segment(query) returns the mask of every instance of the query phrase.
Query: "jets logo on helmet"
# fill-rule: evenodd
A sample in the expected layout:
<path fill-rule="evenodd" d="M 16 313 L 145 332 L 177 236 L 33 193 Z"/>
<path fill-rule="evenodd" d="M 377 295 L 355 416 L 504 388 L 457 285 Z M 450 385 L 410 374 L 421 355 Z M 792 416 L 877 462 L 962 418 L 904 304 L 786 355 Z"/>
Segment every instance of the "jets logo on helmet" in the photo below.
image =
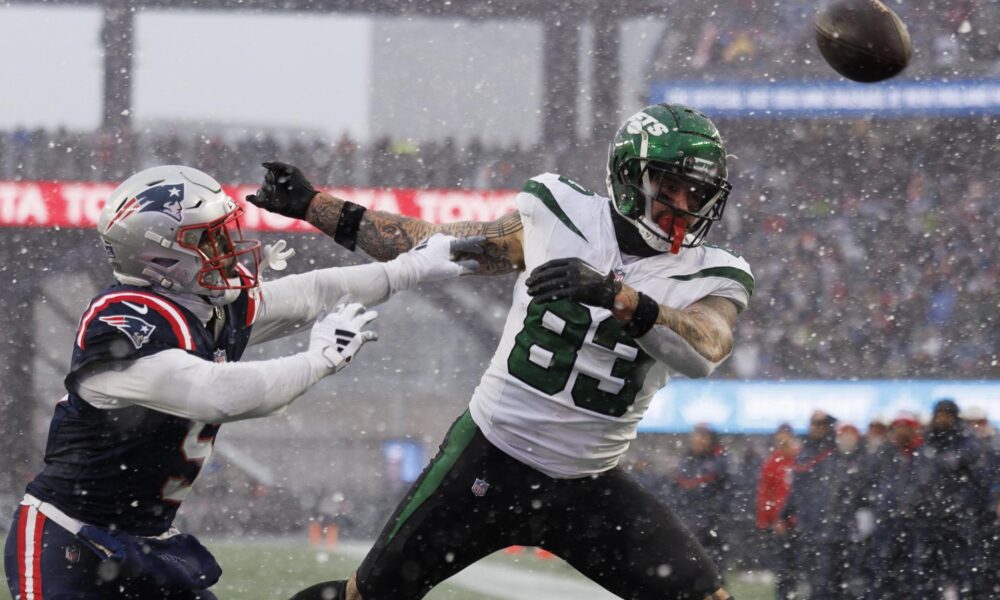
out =
<path fill-rule="evenodd" d="M 703 242 L 712 224 L 721 219 L 731 186 L 727 179 L 728 174 L 724 144 L 714 124 L 703 114 L 688 107 L 675 104 L 660 104 L 646 107 L 628 119 L 617 133 L 609 149 L 607 172 L 607 186 L 615 209 L 640 235 L 644 243 L 656 252 L 679 252 L 681 247 L 695 247 Z M 664 181 L 679 181 L 687 189 L 689 206 L 675 206 L 668 195 L 663 193 Z M 653 218 L 653 202 L 659 202 L 670 207 L 671 218 L 657 223 Z"/>
<path fill-rule="evenodd" d="M 123 203 L 105 229 L 105 233 L 114 225 L 136 213 L 151 212 L 161 213 L 180 223 L 182 219 L 182 203 L 184 199 L 184 184 L 167 184 L 151 187 L 134 197 L 130 198 Z"/>
<path fill-rule="evenodd" d="M 644 130 L 650 135 L 662 135 L 669 132 L 669 128 L 653 117 L 643 112 L 639 112 L 628 120 L 626 124 L 627 131 L 632 134 L 639 134 Z"/>

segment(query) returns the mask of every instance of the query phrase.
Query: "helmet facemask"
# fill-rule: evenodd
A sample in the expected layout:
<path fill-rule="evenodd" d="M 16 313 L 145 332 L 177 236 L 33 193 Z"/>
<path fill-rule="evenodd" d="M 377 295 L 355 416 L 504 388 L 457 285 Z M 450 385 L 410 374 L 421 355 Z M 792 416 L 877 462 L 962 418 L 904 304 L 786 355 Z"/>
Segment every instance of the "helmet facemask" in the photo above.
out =
<path fill-rule="evenodd" d="M 709 183 L 689 175 L 672 163 L 655 162 L 636 158 L 631 160 L 632 167 L 622 167 L 627 171 L 638 171 L 635 177 L 624 178 L 625 186 L 632 191 L 635 205 L 633 216 L 623 215 L 637 223 L 647 241 L 652 238 L 662 242 L 657 246 L 664 247 L 672 253 L 679 253 L 681 247 L 695 247 L 702 243 L 713 223 L 721 220 L 731 186 L 724 180 Z M 681 187 L 686 188 L 687 208 L 675 205 L 669 193 Z M 669 210 L 662 212 L 658 219 L 654 218 L 654 201 L 666 205 Z"/>
<path fill-rule="evenodd" d="M 237 206 L 235 210 L 217 221 L 203 225 L 192 225 L 181 228 L 178 233 L 178 245 L 198 253 L 202 259 L 202 266 L 197 275 L 196 284 L 209 291 L 251 289 L 258 285 L 258 270 L 261 257 L 259 240 L 244 240 L 239 219 L 244 210 Z"/>
<path fill-rule="evenodd" d="M 608 190 L 616 212 L 635 228 L 646 245 L 657 253 L 679 253 L 682 247 L 694 247 L 703 243 L 712 224 L 721 219 L 731 188 L 726 178 L 728 173 L 724 145 L 713 123 L 704 115 L 690 108 L 679 105 L 660 104 L 647 107 L 630 117 L 617 133 L 609 150 L 607 177 Z M 687 187 L 687 206 L 675 206 L 670 194 L 676 194 L 681 186 Z M 653 202 L 658 202 L 668 207 L 668 211 L 660 211 Z"/>

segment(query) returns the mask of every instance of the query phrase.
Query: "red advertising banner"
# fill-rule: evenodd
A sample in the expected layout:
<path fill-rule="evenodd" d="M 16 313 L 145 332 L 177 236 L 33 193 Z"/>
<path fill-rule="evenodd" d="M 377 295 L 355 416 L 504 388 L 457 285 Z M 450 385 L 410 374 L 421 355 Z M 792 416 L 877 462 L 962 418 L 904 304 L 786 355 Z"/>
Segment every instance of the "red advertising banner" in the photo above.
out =
<path fill-rule="evenodd" d="M 26 181 L 22 182 L 0 181 L 0 227 L 48 227 L 83 228 L 95 226 L 106 198 L 115 189 L 116 184 L 76 182 Z M 348 188 L 349 189 L 324 189 L 337 197 L 371 208 L 417 218 L 434 223 L 461 221 L 491 221 L 514 209 L 515 191 L 482 191 Z M 224 186 L 225 191 L 247 209 L 243 222 L 245 229 L 263 231 L 312 231 L 313 227 L 305 223 L 260 210 L 242 199 L 247 195 L 256 191 L 257 185 Z"/>

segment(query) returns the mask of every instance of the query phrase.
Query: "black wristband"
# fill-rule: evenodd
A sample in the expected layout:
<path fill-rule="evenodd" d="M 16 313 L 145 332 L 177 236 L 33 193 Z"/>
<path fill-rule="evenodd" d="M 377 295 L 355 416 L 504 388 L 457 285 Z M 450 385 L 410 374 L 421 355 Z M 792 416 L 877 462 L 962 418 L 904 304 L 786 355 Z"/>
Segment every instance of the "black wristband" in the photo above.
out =
<path fill-rule="evenodd" d="M 351 251 L 355 251 L 357 233 L 366 208 L 355 203 L 345 201 L 337 225 L 334 237 L 334 241 Z"/>
<path fill-rule="evenodd" d="M 652 328 L 659 316 L 659 304 L 643 293 L 638 292 L 638 303 L 634 311 L 631 319 L 623 327 L 624 332 L 633 338 L 638 338 L 644 335 Z"/>

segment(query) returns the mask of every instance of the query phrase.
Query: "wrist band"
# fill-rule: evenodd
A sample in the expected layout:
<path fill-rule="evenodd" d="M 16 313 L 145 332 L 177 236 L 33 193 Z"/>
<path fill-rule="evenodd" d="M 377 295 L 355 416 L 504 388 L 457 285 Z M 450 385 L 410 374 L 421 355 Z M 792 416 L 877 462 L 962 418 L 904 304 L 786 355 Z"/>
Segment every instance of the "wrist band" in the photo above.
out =
<path fill-rule="evenodd" d="M 340 214 L 334 237 L 334 241 L 351 251 L 355 251 L 357 233 L 366 208 L 353 202 L 345 201 Z"/>
<path fill-rule="evenodd" d="M 638 295 L 638 303 L 631 319 L 623 327 L 624 332 L 633 338 L 637 338 L 643 336 L 652 328 L 659 316 L 659 306 L 656 302 L 646 295 L 640 292 Z"/>

